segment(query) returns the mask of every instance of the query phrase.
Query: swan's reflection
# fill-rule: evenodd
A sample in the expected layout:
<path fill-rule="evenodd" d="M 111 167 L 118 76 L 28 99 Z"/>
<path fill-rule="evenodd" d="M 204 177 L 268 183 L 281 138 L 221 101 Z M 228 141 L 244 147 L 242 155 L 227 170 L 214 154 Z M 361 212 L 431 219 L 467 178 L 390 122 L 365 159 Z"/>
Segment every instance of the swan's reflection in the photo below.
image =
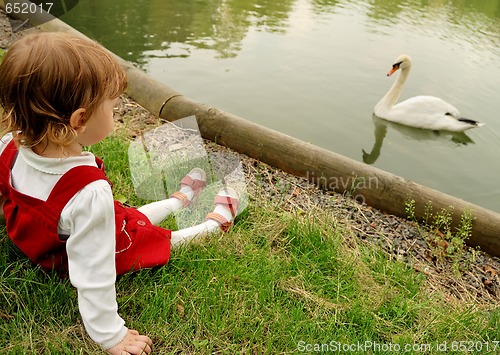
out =
<path fill-rule="evenodd" d="M 411 127 L 388 121 L 380 118 L 373 114 L 373 117 L 375 141 L 370 153 L 362 149 L 363 162 L 367 164 L 374 164 L 380 155 L 384 139 L 387 133 L 389 127 L 397 131 L 407 138 L 419 141 L 440 140 L 444 142 L 452 142 L 453 144 L 460 145 L 474 144 L 473 140 L 463 132 L 435 131 Z"/>

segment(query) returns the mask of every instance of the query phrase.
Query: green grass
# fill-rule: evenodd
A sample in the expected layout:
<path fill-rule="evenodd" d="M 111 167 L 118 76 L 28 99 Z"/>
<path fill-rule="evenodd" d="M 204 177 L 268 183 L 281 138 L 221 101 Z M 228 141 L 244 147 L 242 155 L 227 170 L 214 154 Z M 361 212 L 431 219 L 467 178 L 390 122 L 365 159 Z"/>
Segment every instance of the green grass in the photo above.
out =
<path fill-rule="evenodd" d="M 365 354 L 389 354 L 400 353 L 384 348 L 411 345 L 426 350 L 429 343 L 431 351 L 406 353 L 444 354 L 449 353 L 464 354 L 458 347 L 483 344 L 481 354 L 498 353 L 500 346 L 494 351 L 495 341 L 500 339 L 500 310 L 494 306 L 471 304 L 447 298 L 438 292 L 428 293 L 425 277 L 404 264 L 389 258 L 381 250 L 359 243 L 347 230 L 336 224 L 328 211 L 316 211 L 307 215 L 294 215 L 280 211 L 279 207 L 254 195 L 249 206 L 229 232 L 174 251 L 170 263 L 164 267 L 141 271 L 121 277 L 116 283 L 120 313 L 129 326 L 147 334 L 154 340 L 154 354 L 272 354 L 309 352 L 320 353 L 332 352 L 339 346 L 368 345 Z M 101 351 L 86 335 L 79 316 L 75 291 L 69 282 L 46 274 L 30 264 L 12 244 L 2 228 L 0 235 L 0 354 L 95 354 Z M 114 182 L 115 194 L 126 197 L 132 204 L 141 203 L 134 195 L 127 166 L 127 142 L 123 138 L 111 137 L 92 149 L 105 160 L 108 175 Z M 452 341 L 469 341 L 474 343 L 453 343 L 457 351 L 452 351 Z M 447 352 L 435 350 L 439 346 L 447 345 Z"/>

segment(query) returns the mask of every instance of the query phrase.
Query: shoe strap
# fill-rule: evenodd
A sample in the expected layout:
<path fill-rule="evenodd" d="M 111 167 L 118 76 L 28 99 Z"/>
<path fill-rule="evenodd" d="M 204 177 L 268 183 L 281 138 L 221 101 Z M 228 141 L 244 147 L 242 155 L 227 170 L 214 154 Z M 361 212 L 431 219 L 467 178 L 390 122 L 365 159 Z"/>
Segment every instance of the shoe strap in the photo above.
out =
<path fill-rule="evenodd" d="M 239 204 L 239 200 L 230 196 L 225 196 L 217 195 L 215 198 L 214 205 L 220 204 L 226 206 L 229 210 L 234 218 L 235 215 L 236 216 L 238 209 Z"/>
<path fill-rule="evenodd" d="M 191 176 L 187 175 L 181 180 L 181 185 L 189 186 L 190 187 L 194 190 L 197 190 L 205 187 L 206 186 L 206 182 L 202 180 L 197 179 L 193 179 Z"/>
<path fill-rule="evenodd" d="M 219 214 L 214 212 L 209 212 L 211 213 L 208 213 L 205 219 L 206 220 L 212 220 L 218 223 L 222 231 L 226 232 L 232 224 L 232 223 L 227 220 L 226 218 Z"/>
<path fill-rule="evenodd" d="M 171 198 L 176 198 L 180 200 L 182 204 L 183 207 L 185 207 L 189 205 L 191 201 L 188 199 L 187 195 L 179 191 L 177 191 L 168 196 Z"/>

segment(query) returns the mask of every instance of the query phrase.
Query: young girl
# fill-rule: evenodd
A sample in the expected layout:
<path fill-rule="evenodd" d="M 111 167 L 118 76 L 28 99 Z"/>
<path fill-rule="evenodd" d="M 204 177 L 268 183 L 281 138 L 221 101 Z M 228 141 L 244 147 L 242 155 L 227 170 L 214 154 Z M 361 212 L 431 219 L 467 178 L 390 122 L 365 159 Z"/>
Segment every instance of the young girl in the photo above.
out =
<path fill-rule="evenodd" d="M 126 74 L 110 55 L 96 43 L 65 34 L 38 33 L 23 37 L 10 47 L 0 66 L 0 104 L 3 109 L 0 119 L 0 129 L 3 136 L 0 142 L 0 189 L 7 232 L 12 241 L 33 261 L 48 271 L 54 270 L 63 276 L 68 276 L 78 292 L 79 310 L 89 336 L 111 354 L 132 354 L 151 353 L 152 342 L 150 338 L 126 327 L 122 318 L 118 315 L 115 288 L 116 275 L 142 268 L 167 264 L 170 254 L 170 248 L 226 227 L 235 216 L 238 206 L 237 194 L 230 187 L 223 188 L 216 197 L 214 211 L 208 214 L 205 222 L 194 227 L 172 232 L 155 226 L 170 213 L 190 204 L 205 186 L 205 173 L 197 167 L 182 179 L 180 189 L 168 199 L 134 209 L 126 207 L 113 200 L 111 185 L 103 172 L 102 161 L 81 148 L 101 141 L 111 132 L 113 125 L 113 109 L 127 84 Z"/>

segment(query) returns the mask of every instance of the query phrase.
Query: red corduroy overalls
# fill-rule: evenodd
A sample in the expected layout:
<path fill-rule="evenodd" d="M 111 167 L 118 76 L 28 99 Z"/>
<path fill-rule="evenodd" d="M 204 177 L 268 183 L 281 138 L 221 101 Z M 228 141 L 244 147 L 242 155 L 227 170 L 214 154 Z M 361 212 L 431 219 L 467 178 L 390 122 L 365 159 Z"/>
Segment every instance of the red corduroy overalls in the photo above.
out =
<path fill-rule="evenodd" d="M 53 189 L 46 201 L 40 200 L 21 193 L 13 188 L 11 184 L 11 170 L 17 156 L 17 148 L 12 140 L 0 155 L 0 192 L 5 197 L 4 211 L 7 232 L 10 238 L 19 249 L 35 263 L 39 264 L 46 271 L 55 270 L 60 276 L 67 277 L 68 265 L 65 240 L 61 240 L 58 234 L 58 222 L 62 211 L 71 198 L 88 184 L 94 181 L 103 179 L 108 181 L 102 169 L 89 166 L 79 166 L 71 169 L 62 176 Z M 171 231 L 152 225 L 146 216 L 136 209 L 125 206 L 115 200 L 116 246 L 116 271 L 118 275 L 135 270 L 157 266 L 164 265 L 168 262 L 170 255 L 170 243 Z M 97 164 L 102 167 L 102 161 L 96 157 Z"/>

